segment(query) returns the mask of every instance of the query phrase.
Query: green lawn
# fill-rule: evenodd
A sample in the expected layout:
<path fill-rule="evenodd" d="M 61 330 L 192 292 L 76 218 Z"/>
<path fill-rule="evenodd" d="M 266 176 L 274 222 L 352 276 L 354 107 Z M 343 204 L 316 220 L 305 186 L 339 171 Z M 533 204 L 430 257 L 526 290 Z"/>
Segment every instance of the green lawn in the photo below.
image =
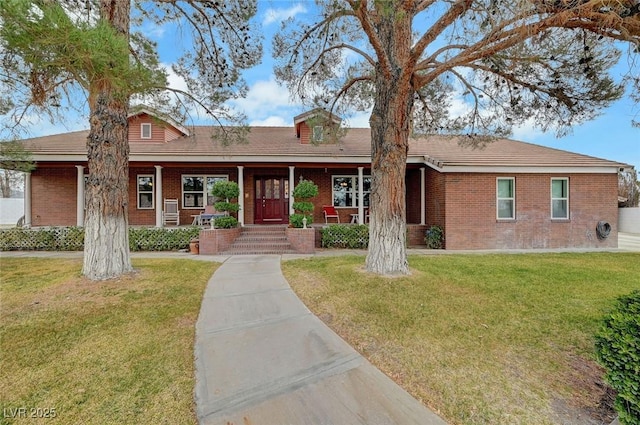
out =
<path fill-rule="evenodd" d="M 591 416 L 595 423 L 608 423 L 600 403 L 608 398 L 601 385 L 602 371 L 594 362 L 593 338 L 602 317 L 614 303 L 615 298 L 640 287 L 640 254 L 612 253 L 582 253 L 578 254 L 454 255 L 410 257 L 412 275 L 399 278 L 383 278 L 363 272 L 363 258 L 352 256 L 283 262 L 284 273 L 296 292 L 312 310 L 352 345 L 406 389 L 453 424 L 591 424 L 585 418 Z M 580 414 L 581 420 L 570 420 Z"/>
<path fill-rule="evenodd" d="M 39 423 L 82 424 L 195 424 L 193 355 L 194 327 L 206 283 L 216 268 L 216 264 L 185 260 L 134 260 L 135 273 L 120 279 L 103 282 L 92 282 L 80 277 L 81 261 L 74 259 L 24 259 L 2 258 L 0 262 L 2 277 L 0 288 L 0 401 L 2 412 L 0 424 Z M 56 416 L 51 419 L 32 420 L 32 416 Z"/>

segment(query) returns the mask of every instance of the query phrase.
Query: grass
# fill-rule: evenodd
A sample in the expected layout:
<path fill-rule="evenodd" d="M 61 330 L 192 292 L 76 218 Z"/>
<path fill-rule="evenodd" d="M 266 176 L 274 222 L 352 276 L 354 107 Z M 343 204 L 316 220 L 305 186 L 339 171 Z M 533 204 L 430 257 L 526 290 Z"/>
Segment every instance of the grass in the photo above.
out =
<path fill-rule="evenodd" d="M 285 262 L 283 268 L 286 278 L 303 301 L 341 336 L 406 389 L 452 424 L 522 424 L 587 423 L 585 416 L 602 414 L 599 404 L 606 395 L 602 387 L 602 370 L 594 363 L 593 338 L 602 318 L 617 297 L 640 287 L 640 255 L 620 253 L 583 253 L 579 254 L 449 255 L 410 258 L 412 275 L 400 278 L 385 278 L 364 273 L 362 257 L 337 257 Z M 580 414 L 583 420 L 573 421 Z"/>
<path fill-rule="evenodd" d="M 0 417 L 0 424 L 35 423 L 31 417 L 54 412 L 55 418 L 39 420 L 46 423 L 123 424 L 195 424 L 193 352 L 194 329 L 205 285 L 215 268 L 215 264 L 186 260 L 135 260 L 134 266 L 138 272 L 119 279 L 103 282 L 91 282 L 80 276 L 81 259 L 24 259 L 2 258 L 0 265 L 3 274 L 0 289 L 0 403 L 4 413 Z"/>

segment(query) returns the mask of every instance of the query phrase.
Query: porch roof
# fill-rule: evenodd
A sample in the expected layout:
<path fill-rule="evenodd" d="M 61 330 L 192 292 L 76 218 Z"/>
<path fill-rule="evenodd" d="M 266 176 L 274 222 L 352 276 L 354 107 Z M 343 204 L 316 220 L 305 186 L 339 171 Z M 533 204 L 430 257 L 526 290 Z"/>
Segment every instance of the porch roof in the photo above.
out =
<path fill-rule="evenodd" d="M 190 134 L 165 143 L 130 143 L 130 162 L 144 161 L 181 162 L 293 163 L 370 163 L 370 128 L 350 128 L 338 143 L 302 144 L 296 136 L 294 127 L 252 127 L 247 139 L 247 143 L 224 146 L 212 138 L 214 127 L 197 126 L 190 129 Z M 616 172 L 621 168 L 632 168 L 626 164 L 508 139 L 496 139 L 482 146 L 471 147 L 467 136 L 431 135 L 410 140 L 408 163 L 423 164 L 443 172 L 560 172 Z M 40 162 L 73 161 L 86 161 L 86 142 L 88 130 L 22 140 L 26 148 L 33 153 L 33 159 Z"/>

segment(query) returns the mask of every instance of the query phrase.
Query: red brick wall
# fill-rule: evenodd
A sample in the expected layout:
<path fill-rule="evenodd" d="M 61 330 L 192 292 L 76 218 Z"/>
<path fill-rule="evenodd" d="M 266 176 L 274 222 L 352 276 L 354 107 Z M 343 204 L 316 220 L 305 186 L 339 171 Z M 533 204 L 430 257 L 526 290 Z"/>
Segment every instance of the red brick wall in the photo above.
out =
<path fill-rule="evenodd" d="M 421 220 L 421 198 L 420 194 L 421 186 L 421 174 L 419 169 L 415 169 L 407 168 L 405 182 L 406 180 L 406 222 L 409 223 L 419 224 Z"/>
<path fill-rule="evenodd" d="M 446 198 L 446 194 L 445 175 L 427 167 L 426 172 L 426 222 L 427 226 L 437 225 L 444 228 L 445 224 Z"/>
<path fill-rule="evenodd" d="M 463 174 L 453 173 L 445 175 L 446 185 L 445 201 L 446 205 L 445 241 L 447 249 L 513 249 L 579 247 L 577 248 L 617 247 L 617 176 L 613 174 L 572 174 L 568 175 L 534 174 Z M 496 177 L 515 177 L 516 219 L 505 221 L 496 219 Z M 552 177 L 569 177 L 569 220 L 552 220 L 550 209 L 550 182 Z M 595 230 L 599 220 L 608 221 L 613 228 L 609 238 L 603 241 L 598 239 Z"/>
<path fill-rule="evenodd" d="M 425 245 L 425 233 L 428 228 L 429 227 L 425 225 L 409 224 L 407 226 L 407 246 L 411 247 Z"/>
<path fill-rule="evenodd" d="M 174 199 L 178 199 L 178 206 L 180 213 L 180 224 L 189 224 L 193 222 L 193 215 L 197 215 L 204 211 L 204 208 L 185 208 L 183 204 L 182 195 L 182 175 L 228 175 L 230 181 L 237 181 L 237 167 L 220 167 L 209 165 L 195 164 L 191 166 L 181 167 L 173 167 L 165 166 L 162 170 L 162 180 L 163 198 Z M 162 203 L 164 200 L 156 200 Z"/>
<path fill-rule="evenodd" d="M 312 228 L 308 229 L 290 228 L 286 228 L 286 236 L 288 241 L 291 245 L 294 250 L 299 253 L 313 253 L 315 246 L 315 230 Z"/>
<path fill-rule="evenodd" d="M 457 173 L 443 174 L 428 168 L 426 172 L 426 227 L 436 224 L 445 228 L 445 244 L 447 249 L 493 249 L 583 247 L 617 247 L 617 176 L 613 174 L 580 174 L 562 175 L 540 174 L 467 174 Z M 32 174 L 32 222 L 33 226 L 76 225 L 77 171 L 73 163 L 58 167 L 38 168 Z M 204 164 L 196 164 L 186 167 L 163 167 L 163 197 L 179 199 L 182 225 L 191 223 L 192 215 L 199 214 L 200 209 L 185 209 L 182 204 L 181 174 L 228 174 L 231 181 L 237 181 L 237 167 L 217 167 Z M 322 205 L 331 205 L 331 175 L 357 175 L 357 168 L 309 168 L 295 167 L 295 182 L 302 176 L 318 184 L 320 193 L 314 200 L 314 223 L 324 224 Z M 130 171 L 129 218 L 130 225 L 155 225 L 155 210 L 137 210 L 136 177 L 140 174 L 156 175 L 153 165 L 134 165 Z M 516 199 L 516 219 L 508 221 L 496 220 L 496 178 L 498 177 L 515 177 Z M 550 215 L 550 177 L 569 177 L 570 220 L 551 220 Z M 245 219 L 247 224 L 253 224 L 254 210 L 254 180 L 257 175 L 288 176 L 288 167 L 267 168 L 251 168 L 245 167 Z M 407 220 L 418 224 L 420 203 L 419 190 L 419 170 L 410 170 L 407 175 L 407 187 L 413 194 L 407 196 Z M 608 221 L 613 228 L 609 238 L 603 241 L 598 239 L 595 230 L 599 220 Z M 342 223 L 348 223 L 356 208 L 337 208 Z M 410 235 L 409 244 L 416 244 L 421 240 L 423 228 Z"/>
<path fill-rule="evenodd" d="M 77 222 L 76 214 L 77 184 L 77 169 L 73 164 L 58 168 L 49 168 L 39 167 L 31 173 L 32 201 L 32 226 L 75 226 Z"/>
<path fill-rule="evenodd" d="M 325 223 L 322 205 L 333 205 L 332 192 L 332 175 L 350 175 L 357 176 L 358 172 L 357 167 L 337 168 L 326 167 L 328 168 L 322 168 L 310 169 L 296 168 L 295 175 L 295 181 L 298 182 L 299 176 L 302 175 L 304 179 L 311 180 L 319 187 L 319 195 L 312 200 L 315 206 L 314 215 L 314 223 Z M 337 207 L 336 210 L 340 218 L 340 223 L 350 223 L 351 219 L 351 215 L 358 212 L 358 207 Z M 363 171 L 363 175 L 370 175 L 370 169 L 366 167 Z M 335 223 L 335 219 L 331 219 L 331 223 Z"/>
<path fill-rule="evenodd" d="M 228 249 L 232 245 L 236 238 L 240 235 L 242 228 L 238 227 L 233 229 L 209 229 L 201 230 L 199 236 L 199 253 L 207 255 L 218 254 Z"/>
<path fill-rule="evenodd" d="M 136 225 L 155 226 L 155 209 L 158 205 L 158 201 L 155 197 L 155 192 L 154 195 L 154 209 L 138 209 L 137 202 L 137 175 L 150 175 L 154 176 L 154 191 L 155 189 L 155 167 L 151 166 L 144 167 L 131 167 L 129 173 L 129 225 Z"/>

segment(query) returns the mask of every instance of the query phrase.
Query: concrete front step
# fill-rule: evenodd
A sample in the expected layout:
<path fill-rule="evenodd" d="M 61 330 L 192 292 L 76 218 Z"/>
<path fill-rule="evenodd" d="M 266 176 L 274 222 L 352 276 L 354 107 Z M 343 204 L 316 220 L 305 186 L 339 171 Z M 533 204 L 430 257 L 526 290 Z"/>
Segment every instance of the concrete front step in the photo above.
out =
<path fill-rule="evenodd" d="M 270 233 L 262 235 L 258 235 L 253 233 L 246 235 L 240 234 L 235 240 L 250 241 L 264 241 L 283 240 L 286 242 L 287 238 L 284 233 L 280 233 L 274 234 Z"/>
<path fill-rule="evenodd" d="M 247 255 L 276 254 L 295 253 L 285 234 L 285 226 L 247 226 L 242 229 L 242 232 L 234 242 L 224 254 L 233 255 Z"/>
<path fill-rule="evenodd" d="M 275 255 L 290 254 L 296 254 L 297 252 L 293 250 L 260 250 L 244 251 L 246 250 L 238 251 L 228 250 L 223 253 L 223 255 L 267 255 L 271 254 Z"/>

